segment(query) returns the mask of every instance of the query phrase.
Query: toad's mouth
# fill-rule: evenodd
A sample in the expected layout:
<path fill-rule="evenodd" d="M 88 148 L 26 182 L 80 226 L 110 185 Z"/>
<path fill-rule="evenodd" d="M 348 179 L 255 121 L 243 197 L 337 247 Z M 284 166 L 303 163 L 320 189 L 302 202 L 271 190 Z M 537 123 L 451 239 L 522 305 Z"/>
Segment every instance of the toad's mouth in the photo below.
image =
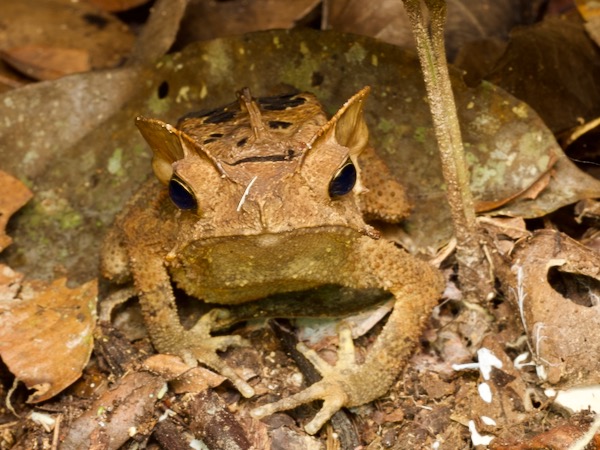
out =
<path fill-rule="evenodd" d="M 348 273 L 353 271 L 357 264 L 359 252 L 356 247 L 363 236 L 355 230 L 345 227 L 329 227 L 298 230 L 286 233 L 233 236 L 207 239 L 193 242 L 176 254 L 176 258 L 168 262 L 173 280 L 193 296 L 210 302 L 230 304 L 241 303 L 279 293 L 309 289 L 326 284 L 346 284 Z"/>

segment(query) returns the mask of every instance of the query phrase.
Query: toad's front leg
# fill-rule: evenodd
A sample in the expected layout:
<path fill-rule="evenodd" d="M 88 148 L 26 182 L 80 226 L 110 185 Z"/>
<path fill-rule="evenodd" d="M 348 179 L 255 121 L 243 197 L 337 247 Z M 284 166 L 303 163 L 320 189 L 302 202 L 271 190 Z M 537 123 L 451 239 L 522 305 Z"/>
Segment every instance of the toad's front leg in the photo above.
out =
<path fill-rule="evenodd" d="M 425 324 L 442 291 L 443 283 L 441 275 L 427 263 L 416 259 L 407 253 L 397 248 L 391 242 L 377 241 L 364 237 L 357 242 L 356 257 L 353 261 L 348 261 L 348 268 L 339 272 L 347 275 L 338 282 L 356 288 L 382 287 L 394 294 L 396 300 L 391 315 L 363 364 L 356 364 L 354 356 L 354 346 L 348 329 L 342 328 L 341 332 L 337 365 L 332 366 L 321 360 L 316 353 L 303 347 L 299 348 L 315 366 L 324 378 L 297 394 L 274 403 L 259 407 L 251 411 L 254 417 L 260 418 L 278 411 L 290 409 L 315 400 L 324 400 L 320 412 L 304 427 L 309 434 L 315 434 L 331 416 L 344 406 L 351 407 L 367 403 L 385 394 L 390 388 L 418 340 Z"/>
<path fill-rule="evenodd" d="M 140 251 L 131 257 L 136 288 L 139 293 L 140 302 L 145 324 L 149 332 L 153 344 L 160 353 L 174 354 L 183 358 L 186 363 L 193 365 L 198 361 L 228 378 L 245 397 L 250 397 L 254 395 L 254 389 L 238 376 L 233 369 L 224 362 L 217 352 L 222 351 L 231 346 L 249 345 L 239 336 L 210 336 L 213 326 L 222 310 L 214 309 L 202 317 L 191 329 L 187 330 L 180 323 L 170 278 L 162 260 Z"/>

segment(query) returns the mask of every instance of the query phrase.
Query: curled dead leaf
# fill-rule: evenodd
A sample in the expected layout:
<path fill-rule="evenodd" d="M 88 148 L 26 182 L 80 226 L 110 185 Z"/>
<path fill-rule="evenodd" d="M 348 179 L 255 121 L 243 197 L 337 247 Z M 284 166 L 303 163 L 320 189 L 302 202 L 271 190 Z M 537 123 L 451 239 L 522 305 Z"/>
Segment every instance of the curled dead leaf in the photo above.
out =
<path fill-rule="evenodd" d="M 0 36 L 0 48 L 6 49 L 31 45 L 58 48 L 76 48 L 89 53 L 90 63 L 93 68 L 102 68 L 115 67 L 124 60 L 130 51 L 134 40 L 133 35 L 126 25 L 115 17 L 89 4 L 82 2 L 54 2 L 35 0 L 21 0 L 17 2 L 3 0 L 1 3 L 3 32 Z"/>
<path fill-rule="evenodd" d="M 86 49 L 52 47 L 41 45 L 24 45 L 26 46 L 14 47 L 6 50 L 0 51 L 0 56 L 9 64 L 22 73 L 37 80 L 50 80 L 59 78 L 63 76 L 75 73 L 87 71 L 91 69 L 89 53 Z"/>
<path fill-rule="evenodd" d="M 597 338 L 600 321 L 600 254 L 583 246 L 566 235 L 550 230 L 542 230 L 535 233 L 532 238 L 517 243 L 512 260 L 512 275 L 503 281 L 506 292 L 511 292 L 511 297 L 520 313 L 541 378 L 554 386 L 567 387 L 586 384 L 600 383 L 600 360 L 596 357 L 600 352 L 600 342 Z"/>
<path fill-rule="evenodd" d="M 495 215 L 517 216 L 526 218 L 539 217 L 554 211 L 560 207 L 585 199 L 596 198 L 600 196 L 600 181 L 582 171 L 562 152 L 552 169 L 550 182 L 546 184 L 547 180 L 543 179 L 543 191 L 536 190 L 536 185 L 532 189 L 536 196 L 533 200 L 527 196 L 520 196 L 502 207 L 489 213 Z M 524 192 L 529 194 L 529 189 Z"/>
<path fill-rule="evenodd" d="M 31 191 L 21 182 L 4 171 L 0 170 L 0 251 L 7 247 L 13 241 L 5 232 L 5 228 L 11 216 L 29 201 L 33 195 Z"/>
<path fill-rule="evenodd" d="M 93 330 L 95 325 L 96 311 L 97 281 L 93 280 L 74 289 L 67 288 L 65 277 L 49 283 L 38 281 L 25 282 L 18 288 L 18 296 L 11 299 L 3 298 L 0 304 L 0 356 L 11 372 L 29 388 L 35 390 L 26 401 L 36 403 L 52 397 L 73 383 L 81 374 L 90 357 L 93 345 Z M 13 282 L 13 292 L 17 293 Z"/>
<path fill-rule="evenodd" d="M 551 180 L 551 176 L 553 175 L 553 167 L 557 160 L 556 155 L 551 154 L 547 169 L 540 174 L 539 178 L 530 185 L 526 187 L 520 192 L 516 192 L 511 196 L 491 201 L 478 201 L 475 206 L 477 212 L 479 213 L 496 210 L 510 202 L 522 200 L 535 200 L 548 186 Z"/>
<path fill-rule="evenodd" d="M 7 64 L 0 60 L 0 94 L 11 90 L 23 86 L 29 82 L 25 77 L 15 73 Z"/>
<path fill-rule="evenodd" d="M 495 218 L 483 216 L 477 218 L 478 223 L 487 233 L 491 238 L 494 247 L 501 252 L 500 254 L 508 256 L 512 254 L 516 241 L 528 237 L 532 234 L 527 230 L 525 221 L 521 218 L 517 217 L 513 218 Z"/>

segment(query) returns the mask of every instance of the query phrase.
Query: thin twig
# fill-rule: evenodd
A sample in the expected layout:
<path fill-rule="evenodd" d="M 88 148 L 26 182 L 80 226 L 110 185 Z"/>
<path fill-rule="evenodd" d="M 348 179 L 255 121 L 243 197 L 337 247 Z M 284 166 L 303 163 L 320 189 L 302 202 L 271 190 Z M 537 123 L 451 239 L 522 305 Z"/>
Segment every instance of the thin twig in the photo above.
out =
<path fill-rule="evenodd" d="M 447 188 L 447 196 L 452 216 L 457 243 L 457 256 L 461 286 L 465 299 L 474 303 L 492 297 L 492 281 L 489 275 L 488 264 L 481 246 L 482 239 L 477 225 L 473 198 L 469 184 L 469 174 L 453 95 L 446 60 L 443 33 L 446 16 L 446 0 L 403 0 L 412 28 L 421 65 L 442 163 L 443 174 Z"/>

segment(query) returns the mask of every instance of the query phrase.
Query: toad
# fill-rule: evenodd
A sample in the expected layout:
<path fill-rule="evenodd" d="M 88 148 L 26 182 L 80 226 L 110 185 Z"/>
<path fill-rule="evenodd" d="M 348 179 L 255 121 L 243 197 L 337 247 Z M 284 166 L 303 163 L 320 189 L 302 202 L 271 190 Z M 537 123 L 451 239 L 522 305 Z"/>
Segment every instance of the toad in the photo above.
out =
<path fill-rule="evenodd" d="M 395 298 L 393 310 L 363 363 L 356 362 L 350 328 L 341 325 L 337 364 L 333 366 L 322 360 L 313 350 L 301 349 L 322 375 L 322 379 L 297 394 L 252 410 L 253 417 L 261 417 L 315 400 L 323 400 L 322 408 L 305 428 L 312 435 L 340 408 L 361 405 L 382 396 L 391 386 L 411 352 L 442 289 L 442 279 L 437 270 L 384 239 L 364 220 L 375 219 L 398 223 L 406 214 L 409 208 L 403 190 L 368 144 L 368 132 L 362 110 L 369 91 L 368 86 L 357 93 L 329 120 L 314 94 L 300 93 L 254 99 L 247 88 L 238 93 L 238 101 L 216 110 L 186 114 L 173 126 L 156 119 L 140 117 L 135 122 L 153 152 L 152 168 L 156 177 L 142 186 L 118 217 L 103 247 L 102 269 L 105 276 L 120 283 L 132 278 L 151 340 L 157 351 L 180 356 L 191 365 L 201 363 L 226 376 L 245 397 L 254 396 L 254 389 L 223 361 L 218 352 L 232 346 L 246 344 L 239 335 L 211 335 L 225 305 L 237 305 L 277 294 L 301 291 L 324 285 L 335 285 L 358 289 L 382 288 Z M 179 319 L 173 285 L 197 299 L 220 306 L 200 318 L 190 329 L 184 328 Z"/>

